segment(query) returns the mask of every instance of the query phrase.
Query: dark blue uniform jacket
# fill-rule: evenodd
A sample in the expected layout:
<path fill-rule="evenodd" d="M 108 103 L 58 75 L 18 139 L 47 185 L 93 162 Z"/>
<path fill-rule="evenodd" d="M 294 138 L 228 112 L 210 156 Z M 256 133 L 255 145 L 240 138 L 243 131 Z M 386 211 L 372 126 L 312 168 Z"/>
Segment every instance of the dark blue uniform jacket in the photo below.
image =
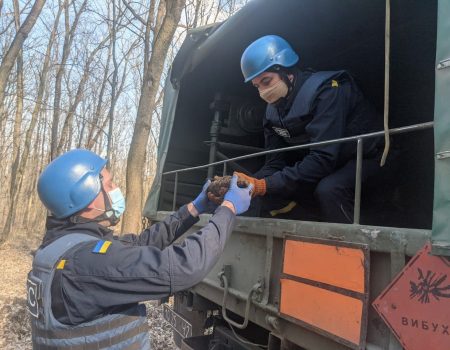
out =
<path fill-rule="evenodd" d="M 363 95 L 350 75 L 346 71 L 329 72 L 328 77 L 315 86 L 312 91 L 302 95 L 302 88 L 315 73 L 307 71 L 297 73 L 296 81 L 294 90 L 288 98 L 275 105 L 268 104 L 264 120 L 265 142 L 266 149 L 275 149 L 295 145 L 329 140 L 381 130 L 381 118 Z M 322 179 L 332 173 L 356 155 L 356 142 L 337 144 L 312 148 L 306 151 L 294 151 L 269 155 L 264 166 L 255 176 L 266 179 L 268 194 L 282 194 L 295 189 L 300 183 L 316 184 Z M 365 142 L 364 153 L 366 158 L 374 157 L 376 141 Z"/>
<path fill-rule="evenodd" d="M 181 244 L 171 244 L 199 220 L 191 216 L 185 205 L 161 222 L 143 231 L 140 235 L 130 234 L 118 237 L 109 229 L 95 223 L 73 224 L 65 220 L 58 220 L 49 216 L 47 223 L 47 231 L 42 244 L 44 246 L 63 235 L 80 232 L 97 237 L 101 240 L 113 241 L 104 254 L 93 253 L 98 242 L 96 240 L 80 244 L 67 252 L 62 258 L 67 261 L 63 269 L 57 270 L 52 283 L 52 310 L 55 316 L 60 322 L 73 325 L 92 320 L 106 313 L 116 312 L 132 303 L 161 298 L 190 287 L 201 281 L 216 263 L 233 228 L 235 216 L 227 207 L 219 207 L 211 218 L 209 223 L 200 230 L 187 236 Z"/>

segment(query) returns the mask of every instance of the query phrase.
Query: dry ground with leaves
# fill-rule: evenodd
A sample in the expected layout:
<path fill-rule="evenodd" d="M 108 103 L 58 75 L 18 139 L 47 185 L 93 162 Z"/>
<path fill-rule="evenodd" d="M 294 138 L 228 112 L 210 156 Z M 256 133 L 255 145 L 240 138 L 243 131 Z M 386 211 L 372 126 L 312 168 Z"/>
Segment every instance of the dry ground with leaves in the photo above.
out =
<path fill-rule="evenodd" d="M 0 278 L 2 285 L 0 289 L 0 349 L 5 350 L 32 350 L 31 337 L 29 320 L 29 316 L 26 308 L 26 290 L 25 286 L 27 274 L 31 266 L 33 252 L 39 244 L 39 236 L 33 237 L 22 235 L 18 235 L 15 241 L 0 247 Z M 163 320 L 161 308 L 157 306 L 155 302 L 147 302 L 148 318 L 148 322 L 150 326 L 150 333 L 152 348 L 158 350 L 177 349 L 172 340 L 172 332 L 170 326 Z"/>

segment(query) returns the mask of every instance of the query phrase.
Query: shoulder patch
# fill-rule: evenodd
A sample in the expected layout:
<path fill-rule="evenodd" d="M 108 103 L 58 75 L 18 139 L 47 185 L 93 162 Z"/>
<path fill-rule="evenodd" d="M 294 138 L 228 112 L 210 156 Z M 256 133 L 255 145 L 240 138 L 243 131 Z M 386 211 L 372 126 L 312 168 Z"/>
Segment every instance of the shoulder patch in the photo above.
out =
<path fill-rule="evenodd" d="M 56 269 L 64 269 L 66 261 L 67 260 L 63 259 L 61 260 L 60 260 L 56 267 Z"/>
<path fill-rule="evenodd" d="M 101 240 L 99 241 L 98 241 L 94 248 L 93 247 L 92 253 L 101 254 L 105 254 L 112 242 L 111 241 L 107 241 Z"/>
<path fill-rule="evenodd" d="M 337 81 L 336 80 L 332 80 L 331 86 L 334 87 L 338 87 L 339 85 Z"/>

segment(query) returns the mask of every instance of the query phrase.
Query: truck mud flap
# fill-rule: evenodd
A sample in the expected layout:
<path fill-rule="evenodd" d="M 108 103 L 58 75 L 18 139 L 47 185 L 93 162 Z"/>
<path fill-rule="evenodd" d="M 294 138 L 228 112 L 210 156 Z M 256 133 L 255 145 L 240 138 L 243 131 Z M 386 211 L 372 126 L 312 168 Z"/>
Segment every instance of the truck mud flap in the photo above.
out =
<path fill-rule="evenodd" d="M 222 326 L 217 326 L 214 330 L 213 334 L 201 336 L 197 336 L 183 339 L 181 347 L 181 350 L 260 350 L 261 348 L 252 345 L 246 344 L 236 338 L 230 330 Z"/>
<path fill-rule="evenodd" d="M 192 337 L 192 324 L 185 319 L 175 311 L 167 304 L 163 304 L 163 317 L 170 325 L 175 332 L 179 334 L 181 338 Z"/>

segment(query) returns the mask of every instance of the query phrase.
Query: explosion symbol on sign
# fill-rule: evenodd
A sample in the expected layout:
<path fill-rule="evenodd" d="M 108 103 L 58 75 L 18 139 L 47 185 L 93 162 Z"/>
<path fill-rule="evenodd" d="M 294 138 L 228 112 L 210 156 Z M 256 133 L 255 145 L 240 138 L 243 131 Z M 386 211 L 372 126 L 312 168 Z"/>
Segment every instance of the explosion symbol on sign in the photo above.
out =
<path fill-rule="evenodd" d="M 419 301 L 423 304 L 430 303 L 430 295 L 434 297 L 437 301 L 441 300 L 438 298 L 450 298 L 450 284 L 444 287 L 443 284 L 447 278 L 447 275 L 436 276 L 436 274 L 429 270 L 427 272 L 425 276 L 420 268 L 418 268 L 418 280 L 417 285 L 414 281 L 410 281 L 410 299 L 417 297 Z"/>

